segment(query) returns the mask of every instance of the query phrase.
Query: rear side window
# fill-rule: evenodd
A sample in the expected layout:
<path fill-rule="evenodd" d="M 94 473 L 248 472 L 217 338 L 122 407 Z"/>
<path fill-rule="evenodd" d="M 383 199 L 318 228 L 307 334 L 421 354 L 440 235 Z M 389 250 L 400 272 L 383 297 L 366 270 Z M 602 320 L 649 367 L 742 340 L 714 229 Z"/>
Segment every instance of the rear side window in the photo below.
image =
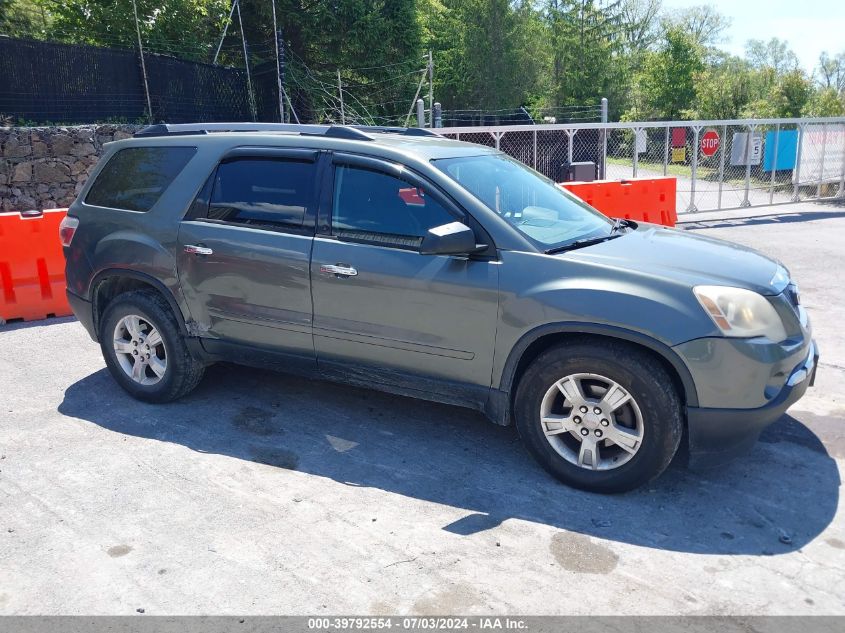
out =
<path fill-rule="evenodd" d="M 149 211 L 195 153 L 197 148 L 189 147 L 135 147 L 120 150 L 113 155 L 101 171 L 86 197 L 85 202 L 89 205 L 144 212 Z"/>
<path fill-rule="evenodd" d="M 312 204 L 315 189 L 316 167 L 314 162 L 288 159 L 247 158 L 224 162 L 218 168 L 208 209 L 208 219 L 230 223 L 273 229 L 302 228 L 307 208 Z"/>

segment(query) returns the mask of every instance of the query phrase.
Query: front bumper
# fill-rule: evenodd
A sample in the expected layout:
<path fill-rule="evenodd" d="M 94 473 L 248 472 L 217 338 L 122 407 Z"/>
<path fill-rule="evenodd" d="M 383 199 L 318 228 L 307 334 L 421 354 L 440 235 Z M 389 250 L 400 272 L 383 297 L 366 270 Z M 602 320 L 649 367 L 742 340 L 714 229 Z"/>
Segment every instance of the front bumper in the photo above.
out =
<path fill-rule="evenodd" d="M 721 465 L 748 450 L 757 440 L 762 430 L 777 419 L 793 404 L 803 396 L 809 386 L 814 383 L 819 354 L 815 341 L 811 341 L 806 359 L 791 372 L 779 394 L 764 406 L 750 409 L 687 407 L 690 461 L 690 467 L 708 467 Z"/>

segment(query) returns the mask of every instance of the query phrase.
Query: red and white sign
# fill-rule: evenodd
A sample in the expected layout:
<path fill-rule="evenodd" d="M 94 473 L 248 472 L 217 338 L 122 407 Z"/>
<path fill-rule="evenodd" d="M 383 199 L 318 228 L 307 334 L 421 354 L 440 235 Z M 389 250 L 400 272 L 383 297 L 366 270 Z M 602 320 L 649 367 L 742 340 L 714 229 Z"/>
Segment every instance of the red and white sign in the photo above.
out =
<path fill-rule="evenodd" d="M 716 130 L 710 129 L 703 134 L 700 140 L 700 147 L 703 155 L 709 157 L 714 155 L 718 150 L 720 146 L 720 138 L 718 133 Z"/>

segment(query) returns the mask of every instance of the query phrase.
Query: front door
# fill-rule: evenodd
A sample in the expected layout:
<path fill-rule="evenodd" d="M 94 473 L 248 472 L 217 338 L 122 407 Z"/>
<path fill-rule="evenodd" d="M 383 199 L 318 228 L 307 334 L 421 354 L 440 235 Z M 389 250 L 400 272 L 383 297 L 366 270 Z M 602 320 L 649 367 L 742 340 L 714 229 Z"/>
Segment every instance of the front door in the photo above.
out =
<path fill-rule="evenodd" d="M 490 385 L 498 306 L 498 263 L 485 259 L 419 254 L 419 246 L 428 229 L 466 218 L 442 194 L 397 166 L 359 157 L 335 155 L 331 206 L 315 239 L 311 265 L 315 346 L 320 370 L 345 368 L 346 377 L 361 382 L 396 384 L 409 391 L 440 391 L 447 396 L 464 386 L 484 392 Z"/>
<path fill-rule="evenodd" d="M 317 152 L 269 149 L 262 151 L 237 151 L 222 161 L 179 229 L 179 272 L 181 285 L 193 319 L 207 349 L 232 354 L 232 347 L 244 349 L 256 348 L 304 357 L 315 363 L 311 328 L 312 310 L 309 265 L 313 240 L 317 178 Z"/>

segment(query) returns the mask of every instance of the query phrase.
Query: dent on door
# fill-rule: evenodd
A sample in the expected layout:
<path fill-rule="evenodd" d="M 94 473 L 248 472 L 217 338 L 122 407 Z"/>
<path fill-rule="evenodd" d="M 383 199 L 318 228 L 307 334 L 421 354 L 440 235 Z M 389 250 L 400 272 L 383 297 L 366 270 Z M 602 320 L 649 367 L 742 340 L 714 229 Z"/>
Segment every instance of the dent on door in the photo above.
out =
<path fill-rule="evenodd" d="M 309 270 L 311 237 L 200 222 L 184 222 L 180 230 L 180 242 L 210 250 L 210 254 L 184 252 L 180 274 L 182 285 L 194 319 L 208 325 L 208 334 L 218 339 L 287 351 L 313 354 Z"/>

